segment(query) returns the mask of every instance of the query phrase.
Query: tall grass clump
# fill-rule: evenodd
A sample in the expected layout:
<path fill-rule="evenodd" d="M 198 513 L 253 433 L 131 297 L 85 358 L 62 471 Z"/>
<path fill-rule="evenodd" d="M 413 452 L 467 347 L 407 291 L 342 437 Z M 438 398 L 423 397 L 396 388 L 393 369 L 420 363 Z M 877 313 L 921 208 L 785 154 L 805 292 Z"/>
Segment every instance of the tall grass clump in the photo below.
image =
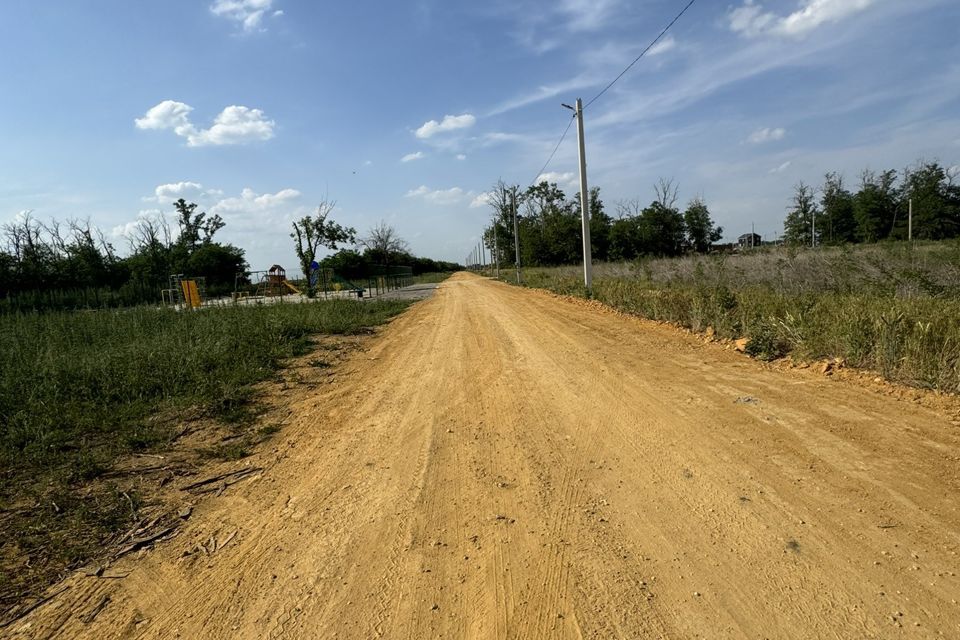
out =
<path fill-rule="evenodd" d="M 618 309 L 656 320 L 676 323 L 699 332 L 711 326 L 721 338 L 749 337 L 748 353 L 766 360 L 790 354 L 801 359 L 843 358 L 853 366 L 881 372 L 887 378 L 920 387 L 960 392 L 960 242 L 918 244 L 894 243 L 860 247 L 807 250 L 775 248 L 738 255 L 702 256 L 595 265 L 592 297 Z M 526 268 L 524 283 L 569 295 L 586 295 L 579 267 Z"/>

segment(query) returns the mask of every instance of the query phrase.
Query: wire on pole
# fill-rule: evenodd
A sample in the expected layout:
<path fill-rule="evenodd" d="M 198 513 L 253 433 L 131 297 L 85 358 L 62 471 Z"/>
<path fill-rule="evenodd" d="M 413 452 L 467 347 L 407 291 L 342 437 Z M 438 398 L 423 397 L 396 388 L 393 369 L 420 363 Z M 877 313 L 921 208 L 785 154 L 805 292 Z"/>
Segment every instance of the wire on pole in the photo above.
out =
<path fill-rule="evenodd" d="M 544 172 L 556 153 L 569 131 L 576 116 L 575 115 L 570 118 L 565 129 L 547 160 L 541 169 L 529 184 L 529 186 L 533 186 L 537 184 L 537 180 Z"/>
<path fill-rule="evenodd" d="M 588 107 L 605 93 L 618 81 L 641 59 L 652 49 L 697 0 L 690 0 L 687 4 L 645 49 L 619 74 L 597 94 L 584 105 L 584 109 Z"/>

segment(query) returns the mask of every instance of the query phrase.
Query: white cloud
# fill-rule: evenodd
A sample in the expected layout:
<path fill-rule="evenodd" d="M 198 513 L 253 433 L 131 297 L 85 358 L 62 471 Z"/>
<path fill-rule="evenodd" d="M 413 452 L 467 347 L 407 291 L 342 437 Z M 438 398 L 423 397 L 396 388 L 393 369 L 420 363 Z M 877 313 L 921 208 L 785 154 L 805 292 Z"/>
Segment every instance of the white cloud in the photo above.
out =
<path fill-rule="evenodd" d="M 761 144 L 769 142 L 782 140 L 786 134 L 786 130 L 782 128 L 762 128 L 755 131 L 747 138 L 747 142 L 751 144 Z"/>
<path fill-rule="evenodd" d="M 419 197 L 433 204 L 442 205 L 449 205 L 458 203 L 468 194 L 459 187 L 455 187 L 444 190 L 440 189 L 432 190 L 425 185 L 422 185 L 415 189 L 408 191 L 404 196 L 410 198 Z"/>
<path fill-rule="evenodd" d="M 485 147 L 495 145 L 501 143 L 529 141 L 529 137 L 519 134 L 500 132 L 488 132 L 482 136 L 481 143 Z"/>
<path fill-rule="evenodd" d="M 467 157 L 466 155 L 461 153 L 456 155 L 456 159 L 462 161 L 467 159 Z"/>
<path fill-rule="evenodd" d="M 111 230 L 109 235 L 116 240 L 129 239 L 137 229 L 142 221 L 152 220 L 158 222 L 162 222 L 165 214 L 162 210 L 154 208 L 139 211 L 136 219 L 119 225 L 115 225 Z M 170 214 L 166 214 L 172 235 L 178 235 L 178 231 L 173 224 L 170 224 Z"/>
<path fill-rule="evenodd" d="M 244 106 L 235 106 L 227 106 L 215 119 L 214 124 L 210 129 L 198 131 L 195 135 L 188 137 L 188 146 L 195 146 L 239 144 L 256 140 L 270 140 L 273 136 L 274 121 L 265 119 L 263 112 L 258 109 L 250 109 Z"/>
<path fill-rule="evenodd" d="M 193 125 L 189 122 L 189 114 L 194 108 L 184 103 L 171 100 L 165 100 L 148 110 L 144 117 L 135 119 L 135 127 L 144 130 L 152 130 L 173 129 L 177 135 L 185 136 L 194 131 Z"/>
<path fill-rule="evenodd" d="M 787 170 L 791 165 L 791 161 L 787 161 L 769 171 L 770 174 L 776 174 L 781 173 Z"/>
<path fill-rule="evenodd" d="M 660 40 L 657 44 L 650 48 L 647 54 L 649 56 L 656 56 L 668 52 L 676 47 L 676 41 L 671 34 L 666 36 L 666 37 Z"/>
<path fill-rule="evenodd" d="M 488 115 L 498 115 L 564 94 L 576 92 L 599 83 L 594 74 L 581 74 L 571 80 L 551 85 L 541 85 L 534 90 L 507 100 L 497 105 L 490 111 Z"/>
<path fill-rule="evenodd" d="M 160 204 L 170 204 L 180 198 L 194 201 L 222 196 L 223 192 L 218 189 L 205 189 L 202 184 L 190 181 L 183 181 L 175 183 L 161 184 L 156 187 L 152 196 L 146 196 L 141 199 L 146 202 L 156 202 Z"/>
<path fill-rule="evenodd" d="M 767 11 L 754 0 L 744 0 L 743 5 L 731 11 L 728 15 L 730 30 L 751 37 L 767 33 L 782 36 L 802 37 L 824 24 L 836 22 L 862 11 L 874 4 L 875 0 L 803 0 L 801 7 L 792 13 L 782 17 Z"/>
<path fill-rule="evenodd" d="M 469 128 L 475 124 L 476 118 L 470 114 L 463 114 L 458 116 L 446 115 L 439 123 L 435 120 L 430 120 L 425 123 L 415 131 L 416 138 L 427 139 L 438 133 L 447 132 L 460 129 Z"/>
<path fill-rule="evenodd" d="M 572 172 L 547 172 L 540 175 L 535 182 L 538 184 L 545 181 L 549 183 L 555 183 L 559 186 L 569 186 L 574 185 L 577 179 L 577 175 Z"/>
<path fill-rule="evenodd" d="M 955 178 L 960 176 L 960 165 L 956 165 L 949 168 L 946 173 L 950 177 Z"/>
<path fill-rule="evenodd" d="M 182 182 L 158 185 L 155 189 L 154 195 L 151 200 L 164 204 L 172 203 L 180 198 L 189 199 L 196 199 L 204 193 L 202 184 L 188 181 L 180 181 Z"/>
<path fill-rule="evenodd" d="M 189 121 L 189 115 L 193 108 L 185 103 L 169 100 L 165 100 L 147 111 L 144 117 L 135 119 L 136 127 L 143 130 L 161 130 L 172 129 L 176 135 L 186 138 L 188 146 L 195 147 L 213 145 L 223 145 L 242 144 L 247 142 L 272 139 L 275 122 L 265 118 L 263 111 L 242 106 L 234 105 L 226 107 L 214 120 L 213 126 L 208 129 L 198 129 Z"/>
<path fill-rule="evenodd" d="M 223 199 L 218 202 L 210 209 L 210 213 L 223 215 L 232 214 L 252 214 L 263 213 L 283 206 L 287 206 L 301 196 L 300 192 L 295 189 L 289 188 L 283 189 L 273 194 L 268 193 L 259 194 L 249 188 L 244 188 L 239 197 L 232 197 Z"/>
<path fill-rule="evenodd" d="M 216 0 L 209 8 L 213 14 L 230 20 L 238 24 L 245 32 L 252 32 L 260 26 L 263 16 L 272 8 L 273 0 Z M 282 9 L 273 13 L 274 16 L 283 15 Z"/>
<path fill-rule="evenodd" d="M 421 159 L 425 157 L 424 153 L 420 151 L 412 153 L 408 153 L 401 158 L 401 162 L 405 163 Z"/>
<path fill-rule="evenodd" d="M 488 192 L 478 194 L 478 195 L 474 197 L 469 206 L 471 208 L 478 208 L 486 206 L 492 201 L 492 195 Z"/>
<path fill-rule="evenodd" d="M 621 0 L 560 0 L 558 9 L 567 17 L 567 28 L 571 31 L 594 31 L 601 28 L 607 24 L 621 3 Z"/>

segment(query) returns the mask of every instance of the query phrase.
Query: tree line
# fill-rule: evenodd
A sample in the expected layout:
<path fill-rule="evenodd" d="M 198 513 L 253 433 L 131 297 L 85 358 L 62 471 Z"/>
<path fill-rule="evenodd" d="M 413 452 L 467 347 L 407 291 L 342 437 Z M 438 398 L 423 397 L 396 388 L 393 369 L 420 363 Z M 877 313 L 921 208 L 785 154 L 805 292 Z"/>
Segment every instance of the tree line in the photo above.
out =
<path fill-rule="evenodd" d="M 114 307 L 158 303 L 161 290 L 171 287 L 170 275 L 204 278 L 207 296 L 223 296 L 249 281 L 249 266 L 242 248 L 215 240 L 218 232 L 226 225 L 221 216 L 200 211 L 197 204 L 180 199 L 173 205 L 176 212 L 176 228 L 162 215 L 140 218 L 127 236 L 129 251 L 122 257 L 103 232 L 86 220 L 42 222 L 28 213 L 0 227 L 0 311 Z M 314 215 L 306 215 L 293 223 L 291 235 L 302 273 L 307 281 L 321 248 L 337 251 L 318 263 L 351 278 L 377 273 L 385 265 L 411 266 L 414 274 L 458 270 L 461 265 L 414 256 L 394 229 L 382 221 L 359 239 L 355 229 L 338 224 L 329 217 L 336 203 L 323 201 Z M 354 250 L 340 247 L 353 244 Z M 308 295 L 314 288 L 308 283 Z"/>
<path fill-rule="evenodd" d="M 831 245 L 889 240 L 906 240 L 910 234 L 910 205 L 912 200 L 912 239 L 942 240 L 960 237 L 960 185 L 954 183 L 955 174 L 938 163 L 921 161 L 903 171 L 887 170 L 878 172 L 865 170 L 860 175 L 856 193 L 848 189 L 844 177 L 838 172 L 826 173 L 823 186 L 816 188 L 802 182 L 797 184 L 784 224 L 784 242 L 797 245 Z"/>
<path fill-rule="evenodd" d="M 663 179 L 655 187 L 656 198 L 644 207 L 640 198 L 618 202 L 615 206 L 615 217 L 608 214 L 597 186 L 589 192 L 590 232 L 593 259 L 601 261 L 631 260 L 643 256 L 676 256 L 690 251 L 705 252 L 722 237 L 723 229 L 714 223 L 705 200 L 701 197 L 693 198 L 682 210 L 678 205 L 678 189 L 673 181 Z M 522 265 L 539 266 L 575 263 L 582 260 L 582 231 L 580 194 L 576 192 L 571 199 L 554 183 L 543 181 L 522 191 L 501 181 L 489 192 L 489 203 L 493 210 L 493 220 L 483 233 L 483 244 L 504 264 L 513 264 L 515 255 L 513 214 L 511 194 L 516 194 L 520 260 Z"/>
<path fill-rule="evenodd" d="M 329 218 L 336 204 L 332 201 L 322 200 L 314 214 L 305 216 L 294 222 L 291 236 L 302 272 L 306 279 L 306 293 L 309 298 L 315 295 L 316 282 L 308 276 L 314 271 L 314 263 L 318 268 L 331 269 L 337 274 L 348 279 L 364 279 L 371 276 L 387 274 L 390 267 L 399 266 L 410 267 L 414 276 L 426 273 L 450 272 L 460 270 L 462 265 L 415 256 L 410 252 L 408 244 L 399 235 L 395 228 L 382 221 L 372 227 L 365 236 L 358 236 L 355 228 L 343 226 Z M 316 261 L 320 248 L 332 249 L 335 253 Z M 353 249 L 340 247 L 345 244 L 354 245 Z"/>
<path fill-rule="evenodd" d="M 893 170 L 861 172 L 856 192 L 849 190 L 841 172 L 827 172 L 822 187 L 816 188 L 802 182 L 795 187 L 784 224 L 783 243 L 795 245 L 834 245 L 908 239 L 909 213 L 912 200 L 912 239 L 939 240 L 960 237 L 960 185 L 955 184 L 955 174 L 936 162 L 920 162 L 900 172 Z M 590 233 L 593 260 L 604 261 L 632 260 L 644 256 L 667 257 L 725 248 L 717 244 L 724 232 L 713 220 L 706 201 L 698 195 L 681 208 L 678 204 L 678 188 L 672 180 L 662 179 L 654 186 L 655 198 L 645 206 L 640 198 L 617 202 L 611 217 L 597 187 L 590 189 Z M 514 228 L 510 194 L 516 194 L 520 258 L 521 265 L 544 266 L 582 262 L 582 229 L 579 192 L 569 199 L 557 183 L 543 181 L 524 190 L 500 181 L 487 193 L 494 217 L 483 233 L 483 245 L 504 264 L 514 264 Z"/>
<path fill-rule="evenodd" d="M 0 228 L 0 299 L 4 308 L 18 309 L 74 308 L 132 305 L 158 301 L 159 290 L 168 287 L 171 274 L 203 275 L 208 291 L 214 294 L 232 290 L 236 273 L 245 273 L 248 269 L 243 249 L 215 241 L 215 235 L 225 224 L 219 215 L 209 216 L 195 205 L 180 198 L 174 205 L 177 215 L 177 234 L 163 216 L 140 218 L 127 238 L 130 245 L 128 255 L 121 257 L 102 232 L 86 220 L 77 220 L 41 222 L 28 213 Z"/>

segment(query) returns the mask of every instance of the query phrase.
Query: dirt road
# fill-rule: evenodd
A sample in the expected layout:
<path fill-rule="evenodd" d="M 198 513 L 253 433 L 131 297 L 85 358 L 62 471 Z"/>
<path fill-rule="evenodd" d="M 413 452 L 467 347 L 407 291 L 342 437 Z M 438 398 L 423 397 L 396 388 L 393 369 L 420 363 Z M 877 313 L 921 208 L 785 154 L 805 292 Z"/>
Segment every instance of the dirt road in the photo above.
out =
<path fill-rule="evenodd" d="M 70 589 L 6 631 L 16 637 L 117 638 L 960 638 L 960 475 L 960 427 L 946 414 L 846 383 L 797 372 L 777 371 L 676 330 L 467 275 L 457 275 L 393 323 L 338 370 L 335 381 L 294 402 L 293 418 L 280 435 L 279 448 L 253 459 L 266 470 L 200 505 L 178 537 L 119 567 L 131 572 L 125 579 L 69 578 Z M 211 536 L 221 540 L 237 532 L 217 553 L 182 555 Z"/>

